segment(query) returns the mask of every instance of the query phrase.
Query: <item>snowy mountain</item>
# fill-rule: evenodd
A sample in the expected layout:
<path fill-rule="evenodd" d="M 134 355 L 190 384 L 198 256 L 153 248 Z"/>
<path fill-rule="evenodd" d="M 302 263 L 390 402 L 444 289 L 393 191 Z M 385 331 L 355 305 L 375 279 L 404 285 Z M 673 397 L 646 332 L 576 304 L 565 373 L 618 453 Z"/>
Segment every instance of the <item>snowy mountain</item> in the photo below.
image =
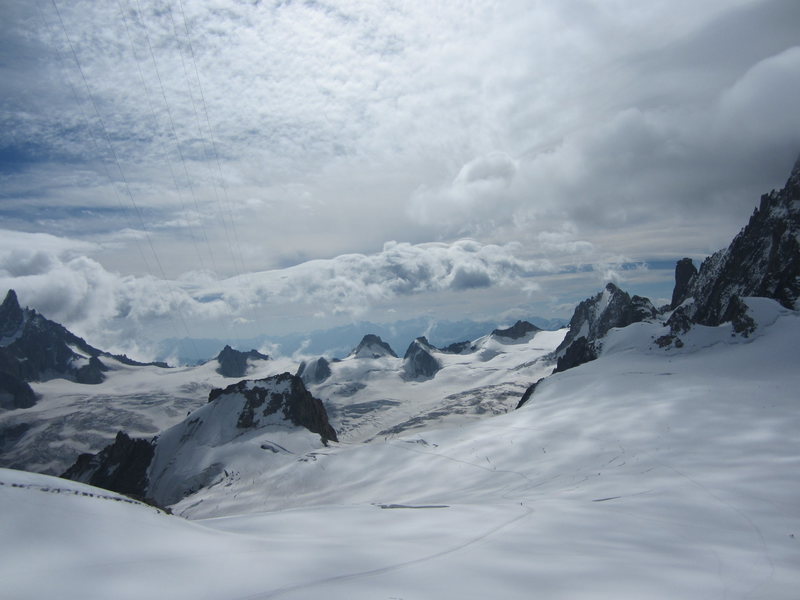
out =
<path fill-rule="evenodd" d="M 798 314 L 769 299 L 747 300 L 759 321 L 754 336 L 731 336 L 731 325 L 694 327 L 683 348 L 660 349 L 653 341 L 669 329 L 662 323 L 639 323 L 609 332 L 599 359 L 544 379 L 532 402 L 517 411 L 453 428 L 419 430 L 410 435 L 364 444 L 333 444 L 310 456 L 261 451 L 250 458 L 260 469 L 197 492 L 173 506 L 174 513 L 192 517 L 191 522 L 117 499 L 117 495 L 76 483 L 11 471 L 0 471 L 0 509 L 7 518 L 0 521 L 4 542 L 0 571 L 4 594 L 12 598 L 70 597 L 269 598 L 298 599 L 320 594 L 337 599 L 409 597 L 530 599 L 531 589 L 547 598 L 763 598 L 792 600 L 799 586 L 800 514 L 797 510 L 800 414 L 796 409 L 800 372 L 794 350 L 800 331 Z M 282 464 L 267 461 L 272 456 L 285 458 Z"/>
<path fill-rule="evenodd" d="M 14 598 L 66 597 L 305 598 L 321 594 L 333 598 L 580 598 L 592 599 L 759 598 L 794 600 L 800 587 L 800 510 L 800 437 L 797 281 L 798 166 L 784 189 L 768 195 L 731 246 L 706 260 L 698 271 L 688 260 L 678 261 L 672 305 L 658 311 L 648 299 L 630 295 L 612 284 L 577 306 L 568 331 L 541 331 L 523 322 L 440 350 L 420 335 L 400 359 L 380 336 L 371 333 L 343 360 L 308 359 L 299 367 L 289 359 L 252 361 L 245 380 L 208 390 L 213 382 L 225 381 L 212 363 L 185 370 L 139 369 L 114 363 L 105 382 L 88 388 L 115 390 L 115 402 L 133 411 L 123 392 L 172 395 L 139 410 L 169 424 L 156 437 L 120 433 L 106 450 L 80 459 L 69 475 L 82 481 L 113 485 L 166 506 L 179 516 L 169 516 L 113 492 L 34 474 L 0 470 L 0 534 L 6 542 L 0 552 L 0 586 Z M 79 406 L 54 393 L 80 383 L 53 380 L 31 384 L 42 398 L 34 407 L 0 412 L 0 443 L 11 448 L 31 448 L 29 432 L 11 417 L 42 415 L 35 427 Z M 174 391 L 211 401 L 175 409 Z M 95 414 L 114 423 L 107 405 L 96 403 Z M 56 442 L 69 449 L 70 432 L 62 427 Z"/>
<path fill-rule="evenodd" d="M 355 358 L 371 358 L 392 357 L 397 358 L 397 356 L 390 346 L 382 340 L 379 336 L 372 334 L 366 334 L 350 355 Z"/>
<path fill-rule="evenodd" d="M 323 404 L 307 391 L 301 379 L 288 373 L 261 380 L 244 381 L 211 391 L 208 403 L 150 441 L 141 439 L 133 440 L 123 433 L 119 433 L 114 443 L 95 455 L 84 454 L 61 476 L 146 499 L 163 506 L 170 505 L 201 488 L 218 485 L 238 475 L 237 466 L 254 458 L 263 464 L 269 453 L 297 454 L 315 449 L 337 440 L 336 432 L 330 425 Z"/>
<path fill-rule="evenodd" d="M 9 290 L 0 308 L 0 409 L 29 408 L 35 403 L 35 396 L 28 382 L 62 378 L 84 384 L 98 384 L 104 381 L 108 365 L 102 361 L 101 357 L 130 366 L 146 366 L 123 356 L 113 355 L 94 348 L 81 338 L 73 334 L 61 325 L 45 318 L 32 309 L 20 307 L 15 291 Z M 167 367 L 162 363 L 155 366 Z"/>

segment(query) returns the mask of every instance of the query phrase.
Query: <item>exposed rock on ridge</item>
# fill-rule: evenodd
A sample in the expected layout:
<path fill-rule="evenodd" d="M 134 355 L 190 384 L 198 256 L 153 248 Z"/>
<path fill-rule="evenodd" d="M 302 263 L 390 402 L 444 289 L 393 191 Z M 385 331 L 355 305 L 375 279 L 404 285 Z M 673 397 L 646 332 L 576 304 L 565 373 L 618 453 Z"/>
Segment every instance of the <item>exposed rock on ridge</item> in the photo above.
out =
<path fill-rule="evenodd" d="M 337 434 L 330 424 L 323 404 L 306 389 L 301 378 L 288 372 L 265 379 L 252 381 L 244 380 L 221 389 L 213 389 L 209 394 L 209 403 L 229 402 L 232 396 L 240 394 L 246 399 L 239 413 L 236 425 L 239 429 L 256 428 L 263 424 L 264 418 L 279 413 L 286 420 L 297 426 L 302 427 L 320 435 L 324 441 L 338 441 Z"/>
<path fill-rule="evenodd" d="M 531 333 L 539 332 L 542 329 L 526 321 L 519 320 L 512 326 L 505 329 L 494 329 L 491 334 L 496 337 L 500 337 L 515 340 L 521 339 Z"/>
<path fill-rule="evenodd" d="M 603 291 L 594 296 L 583 301 L 577 306 L 570 321 L 568 333 L 554 353 L 557 360 L 556 372 L 560 372 L 597 358 L 599 350 L 599 340 L 607 334 L 612 328 L 625 327 L 633 323 L 655 318 L 658 313 L 649 299 L 635 295 L 632 297 L 612 283 L 608 283 Z"/>
<path fill-rule="evenodd" d="M 408 379 L 425 379 L 433 377 L 441 368 L 439 361 L 435 358 L 433 354 L 436 350 L 428 341 L 426 337 L 422 336 L 415 339 L 409 346 L 404 356 L 403 368 L 405 375 Z"/>
<path fill-rule="evenodd" d="M 142 439 L 135 439 L 120 431 L 117 435 L 115 441 L 97 454 L 81 454 L 76 461 L 61 477 L 85 483 L 141 499 L 146 497 L 148 482 L 147 472 L 154 454 L 155 442 Z"/>
<path fill-rule="evenodd" d="M 9 290 L 0 308 L 0 373 L 5 374 L 0 380 L 0 406 L 8 408 L 25 408 L 33 405 L 33 392 L 26 382 L 47 380 L 59 377 L 86 384 L 97 384 L 104 381 L 107 367 L 99 357 L 108 357 L 131 366 L 145 366 L 122 355 L 113 355 L 93 347 L 58 323 L 48 320 L 34 310 L 21 308 L 14 290 Z M 166 367 L 165 363 L 146 363 L 155 366 Z"/>
<path fill-rule="evenodd" d="M 261 360 L 269 360 L 269 356 L 262 354 L 254 349 L 247 352 L 237 351 L 227 344 L 216 358 L 219 364 L 217 372 L 226 377 L 239 378 L 244 376 L 248 367 L 248 359 Z"/>
<path fill-rule="evenodd" d="M 783 190 L 763 195 L 748 223 L 733 240 L 727 249 L 721 250 L 706 259 L 685 287 L 677 279 L 673 299 L 673 308 L 685 302 L 679 309 L 694 323 L 712 326 L 732 320 L 737 310 L 737 297 L 757 296 L 775 299 L 786 308 L 796 309 L 800 292 L 800 156 Z M 686 302 L 691 297 L 694 302 Z"/>
<path fill-rule="evenodd" d="M 301 378 L 306 385 L 318 384 L 323 382 L 332 375 L 329 363 L 323 356 L 308 363 L 304 361 L 298 366 L 297 376 Z"/>

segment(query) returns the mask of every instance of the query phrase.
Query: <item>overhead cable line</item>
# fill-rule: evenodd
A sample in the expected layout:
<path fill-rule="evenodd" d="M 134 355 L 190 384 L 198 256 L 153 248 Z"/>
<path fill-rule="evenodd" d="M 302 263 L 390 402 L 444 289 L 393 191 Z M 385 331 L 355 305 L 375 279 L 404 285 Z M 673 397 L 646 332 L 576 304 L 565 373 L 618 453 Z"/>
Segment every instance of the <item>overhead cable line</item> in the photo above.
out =
<path fill-rule="evenodd" d="M 238 233 L 233 213 L 231 201 L 221 166 L 221 162 L 214 135 L 214 130 L 212 126 L 201 78 L 197 64 L 197 60 L 192 41 L 185 10 L 182 0 L 178 0 L 186 36 L 186 41 L 188 45 L 197 83 L 212 150 L 217 168 L 220 186 L 224 195 L 234 236 L 234 242 L 238 251 L 242 268 L 242 274 L 248 271 L 239 240 L 241 239 Z M 254 306 L 250 306 L 250 311 L 253 316 L 254 321 L 259 321 L 260 317 Z M 262 329 L 264 325 L 262 320 Z"/>
<path fill-rule="evenodd" d="M 194 96 L 189 75 L 184 58 L 183 51 L 178 32 L 178 28 L 173 13 L 172 8 L 167 2 L 166 7 L 169 15 L 178 49 L 187 90 L 191 103 L 199 136 L 203 141 L 204 154 L 208 152 L 205 138 Z M 241 274 L 243 268 L 243 264 L 240 257 L 241 268 L 237 263 L 237 256 L 234 250 L 230 231 L 221 206 L 221 202 L 215 179 L 212 174 L 211 181 L 219 217 L 222 224 L 227 245 L 230 252 L 233 263 L 234 270 Z"/>
<path fill-rule="evenodd" d="M 156 132 L 159 127 L 157 113 L 150 89 L 147 83 L 140 63 L 135 51 L 135 46 L 133 38 L 121 0 L 117 3 L 128 40 L 130 49 L 136 65 L 140 81 L 145 92 L 147 99 L 148 105 Z M 184 202 L 177 176 L 175 173 L 171 159 L 168 152 L 164 152 L 168 168 L 176 190 L 183 214 L 189 212 Z M 203 260 L 201 251 L 191 226 L 187 225 L 190 237 L 194 246 L 196 255 L 201 264 L 201 268 L 204 268 Z"/>
<path fill-rule="evenodd" d="M 229 214 L 234 235 L 234 240 L 238 248 L 243 270 L 247 270 L 239 241 L 240 237 L 236 228 L 236 223 L 233 217 L 232 205 L 223 174 L 220 160 L 209 115 L 208 108 L 197 64 L 196 57 L 191 39 L 187 20 L 182 0 L 178 0 L 186 34 L 186 38 L 198 84 L 198 88 L 204 113 L 212 149 L 214 156 L 219 176 L 220 186 L 222 188 Z"/>
<path fill-rule="evenodd" d="M 186 165 L 186 161 L 182 150 L 172 114 L 158 66 L 144 19 L 140 1 L 136 0 L 140 21 L 141 21 L 146 41 L 164 101 L 171 129 L 181 161 L 187 181 L 198 215 L 203 215 Z M 213 266 L 214 270 L 217 271 L 217 266 L 215 257 L 205 229 L 201 227 Z"/>
<path fill-rule="evenodd" d="M 51 0 L 59 19 L 61 26 L 82 79 L 86 88 L 87 94 L 93 107 L 111 154 L 117 167 L 127 195 L 139 219 L 141 226 L 154 257 L 162 278 L 166 282 L 168 280 L 161 261 L 156 251 L 141 212 L 132 194 L 117 154 L 112 144 L 108 131 L 88 82 L 74 46 L 69 35 L 62 16 L 55 0 Z M 182 311 L 178 308 L 177 313 L 188 338 L 191 337 Z"/>
<path fill-rule="evenodd" d="M 66 60 L 58 46 L 54 46 L 59 64 L 72 96 L 86 125 L 96 156 L 100 157 L 102 153 L 96 134 L 75 86 L 70 78 L 66 76 L 67 71 Z M 100 163 L 104 174 L 108 180 L 118 205 L 128 227 L 131 231 L 136 230 L 128 211 L 105 161 L 101 159 Z M 150 265 L 138 239 L 134 238 L 133 241 L 139 253 L 147 272 L 152 273 Z M 55 37 L 52 27 L 45 18 L 38 0 L 35 7 L 45 29 Z"/>

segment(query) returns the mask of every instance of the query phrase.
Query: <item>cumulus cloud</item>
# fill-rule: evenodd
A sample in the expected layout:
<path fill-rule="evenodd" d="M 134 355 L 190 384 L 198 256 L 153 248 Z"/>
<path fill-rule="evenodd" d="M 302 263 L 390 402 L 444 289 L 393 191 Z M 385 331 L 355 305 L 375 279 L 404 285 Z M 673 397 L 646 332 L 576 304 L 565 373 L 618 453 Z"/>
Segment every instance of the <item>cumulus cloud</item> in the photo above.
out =
<path fill-rule="evenodd" d="M 518 169 L 518 162 L 504 152 L 493 152 L 473 159 L 462 166 L 450 184 L 438 187 L 421 186 L 412 194 L 409 205 L 409 214 L 417 221 L 425 225 L 435 225 L 444 230 L 455 232 L 476 231 L 489 219 L 495 225 L 494 220 L 510 215 L 512 211 L 502 206 L 503 203 L 510 204 L 513 199 L 509 193 Z"/>
<path fill-rule="evenodd" d="M 796 100 L 800 95 L 800 46 L 796 46 L 762 60 L 749 69 L 729 88 L 723 92 L 719 102 L 720 110 L 718 126 L 724 131 L 736 131 L 738 136 L 774 143 L 788 143 L 796 147 L 800 144 L 800 113 L 797 109 Z"/>

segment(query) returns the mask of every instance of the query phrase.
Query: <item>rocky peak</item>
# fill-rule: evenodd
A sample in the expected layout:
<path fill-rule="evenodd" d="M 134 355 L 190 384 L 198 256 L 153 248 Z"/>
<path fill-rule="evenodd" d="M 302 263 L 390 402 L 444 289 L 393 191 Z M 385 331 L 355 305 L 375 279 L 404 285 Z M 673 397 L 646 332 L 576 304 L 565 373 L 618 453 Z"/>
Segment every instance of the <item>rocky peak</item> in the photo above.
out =
<path fill-rule="evenodd" d="M 378 336 L 373 334 L 366 334 L 358 345 L 353 351 L 351 355 L 357 358 L 380 358 L 385 356 L 389 356 L 397 358 L 397 356 L 390 346 Z"/>
<path fill-rule="evenodd" d="M 428 342 L 427 338 L 423 336 L 415 339 L 409 346 L 404 356 L 403 366 L 406 377 L 410 379 L 431 378 L 442 368 L 439 362 L 433 354 L 436 349 Z"/>
<path fill-rule="evenodd" d="M 296 375 L 301 378 L 306 385 L 319 384 L 326 380 L 332 373 L 329 362 L 323 356 L 308 363 L 304 361 L 300 364 Z"/>
<path fill-rule="evenodd" d="M 221 389 L 213 389 L 209 394 L 209 403 L 233 403 L 242 406 L 233 412 L 237 415 L 236 427 L 240 429 L 257 428 L 273 421 L 268 418 L 274 415 L 320 435 L 324 441 L 330 440 L 338 441 L 337 435 L 329 423 L 327 414 L 321 401 L 311 395 L 306 388 L 301 378 L 288 372 L 260 380 L 244 380 Z"/>
<path fill-rule="evenodd" d="M 689 290 L 689 285 L 692 279 L 697 273 L 697 269 L 690 258 L 683 258 L 677 262 L 675 270 L 675 285 L 672 296 L 670 308 L 674 309 L 684 301 Z"/>
<path fill-rule="evenodd" d="M 453 343 L 445 347 L 440 349 L 441 352 L 451 354 L 461 354 L 468 353 L 475 350 L 472 342 L 468 341 L 459 342 Z"/>
<path fill-rule="evenodd" d="M 24 314 L 22 309 L 19 304 L 16 293 L 13 289 L 9 289 L 5 298 L 0 308 L 0 339 L 14 335 L 23 324 Z"/>
<path fill-rule="evenodd" d="M 565 370 L 596 358 L 598 354 L 601 340 L 612 328 L 625 327 L 633 323 L 655 318 L 658 313 L 649 299 L 634 295 L 633 297 L 612 283 L 608 283 L 603 291 L 594 296 L 583 301 L 577 306 L 570 321 L 568 333 L 555 352 L 557 363 L 556 372 Z"/>
<path fill-rule="evenodd" d="M 523 338 L 529 334 L 541 331 L 540 328 L 526 321 L 519 320 L 512 326 L 505 329 L 494 329 L 491 335 L 498 337 L 506 338 L 516 340 Z"/>
<path fill-rule="evenodd" d="M 268 360 L 269 356 L 262 354 L 254 349 L 248 352 L 244 352 L 233 349 L 230 345 L 226 345 L 216 358 L 219 364 L 217 372 L 226 377 L 243 377 L 247 371 L 248 365 L 248 359 L 261 360 Z"/>
<path fill-rule="evenodd" d="M 721 250 L 704 260 L 698 272 L 690 279 L 684 291 L 679 289 L 679 282 L 676 278 L 676 289 L 673 296 L 683 302 L 690 298 L 694 301 L 681 306 L 681 311 L 692 323 L 713 326 L 730 320 L 729 315 L 737 312 L 737 297 L 757 296 L 775 299 L 786 308 L 794 309 L 800 297 L 800 160 L 798 160 L 784 189 L 763 195 L 748 223 L 733 240 L 727 249 Z"/>

